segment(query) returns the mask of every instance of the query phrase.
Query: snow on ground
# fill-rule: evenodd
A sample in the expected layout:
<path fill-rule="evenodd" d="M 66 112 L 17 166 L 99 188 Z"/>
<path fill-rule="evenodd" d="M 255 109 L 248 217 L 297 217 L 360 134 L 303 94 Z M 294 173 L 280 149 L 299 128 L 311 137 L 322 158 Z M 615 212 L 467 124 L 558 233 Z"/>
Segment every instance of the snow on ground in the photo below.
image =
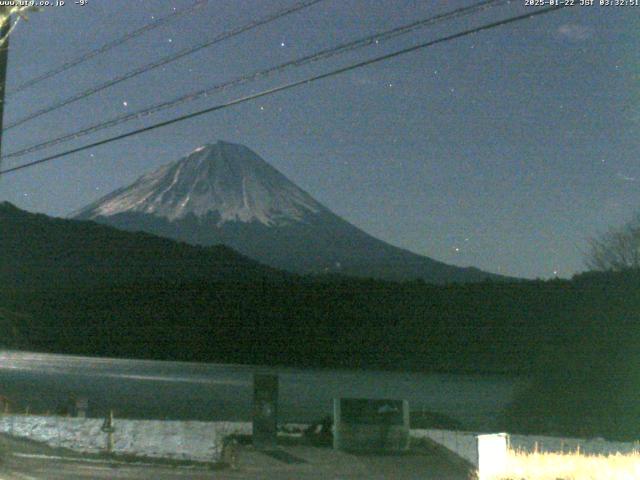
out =
<path fill-rule="evenodd" d="M 113 453 L 147 457 L 212 462 L 220 461 L 224 437 L 233 434 L 251 434 L 251 423 L 182 421 L 128 420 L 115 418 L 114 422 L 113 445 Z M 0 432 L 44 443 L 52 447 L 61 447 L 83 453 L 98 453 L 106 451 L 108 435 L 101 430 L 103 420 L 64 417 L 26 416 L 0 416 Z"/>

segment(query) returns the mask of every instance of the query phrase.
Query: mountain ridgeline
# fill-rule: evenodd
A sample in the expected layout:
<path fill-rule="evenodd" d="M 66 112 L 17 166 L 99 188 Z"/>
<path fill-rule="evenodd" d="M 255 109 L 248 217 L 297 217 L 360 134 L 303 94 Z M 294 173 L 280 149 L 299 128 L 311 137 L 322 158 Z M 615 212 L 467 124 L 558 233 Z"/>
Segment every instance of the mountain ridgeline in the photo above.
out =
<path fill-rule="evenodd" d="M 140 178 L 131 185 L 115 191 L 74 214 L 75 219 L 92 220 L 130 231 L 143 231 L 196 245 L 226 245 L 249 257 L 270 266 L 301 274 L 337 273 L 360 277 L 402 281 L 420 279 L 430 283 L 471 282 L 501 278 L 477 269 L 456 267 L 395 247 L 373 237 L 334 214 L 293 183 L 247 147 L 224 142 L 216 142 L 199 148 L 184 158 L 164 166 Z"/>
<path fill-rule="evenodd" d="M 201 247 L 173 241 L 145 233 L 126 232 L 92 222 L 79 222 L 49 217 L 44 215 L 27 213 L 6 202 L 0 205 L 0 283 L 5 290 L 63 289 L 84 288 L 95 286 L 141 283 L 159 281 L 224 282 L 258 282 L 266 279 L 275 280 L 286 277 L 286 273 L 260 264 L 241 255 L 225 246 Z"/>

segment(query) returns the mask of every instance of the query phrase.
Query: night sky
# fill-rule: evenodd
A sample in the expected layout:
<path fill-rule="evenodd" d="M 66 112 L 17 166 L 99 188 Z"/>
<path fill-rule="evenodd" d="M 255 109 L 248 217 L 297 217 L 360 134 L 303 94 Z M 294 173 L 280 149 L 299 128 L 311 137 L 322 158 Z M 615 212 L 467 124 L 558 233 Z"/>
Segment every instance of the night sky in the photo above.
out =
<path fill-rule="evenodd" d="M 54 162 L 0 177 L 0 198 L 30 211 L 62 217 L 166 162 L 175 160 L 200 145 L 221 139 L 247 145 L 331 210 L 371 234 L 400 247 L 456 265 L 472 265 L 498 273 L 531 278 L 567 277 L 582 270 L 587 237 L 624 222 L 640 207 L 640 48 L 640 7 L 595 7 L 570 8 L 442 44 L 345 74 L 74 155 Z M 326 0 L 317 5 L 204 50 L 4 133 L 3 154 L 78 129 L 102 118 L 106 119 L 343 42 L 473 2 L 396 0 Z M 10 122 L 67 96 L 291 4 L 296 0 L 210 0 L 205 7 L 6 100 L 5 122 Z M 8 89 L 165 14 L 191 5 L 193 0 L 90 0 L 82 7 L 69 0 L 64 7 L 48 7 L 18 25 L 11 39 Z M 480 14 L 416 31 L 408 35 L 287 72 L 32 155 L 5 162 L 4 168 L 267 88 L 532 9 L 521 1 Z"/>

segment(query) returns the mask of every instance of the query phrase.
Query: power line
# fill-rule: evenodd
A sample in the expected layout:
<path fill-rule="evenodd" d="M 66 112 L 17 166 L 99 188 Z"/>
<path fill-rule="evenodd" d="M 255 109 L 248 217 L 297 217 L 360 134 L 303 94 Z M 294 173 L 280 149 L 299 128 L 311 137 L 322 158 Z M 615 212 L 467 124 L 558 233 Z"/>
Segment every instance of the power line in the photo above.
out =
<path fill-rule="evenodd" d="M 202 98 L 230 87 L 235 87 L 282 71 L 289 67 L 297 67 L 368 46 L 378 42 L 387 40 L 439 22 L 478 12 L 502 4 L 510 3 L 510 0 L 486 0 L 468 7 L 459 8 L 452 11 L 423 19 L 385 31 L 371 35 L 314 53 L 298 59 L 292 60 L 264 70 L 256 71 L 204 89 L 186 94 L 170 100 L 126 114 L 118 116 L 106 121 L 102 121 L 56 138 L 21 148 L 0 158 L 0 160 L 19 157 L 94 133 L 104 129 L 113 127 L 129 121 L 139 119 L 169 108 Z"/>
<path fill-rule="evenodd" d="M 6 174 L 58 159 L 69 155 L 100 146 L 183 121 L 269 95 L 304 85 L 370 65 L 449 41 L 512 23 L 546 14 L 566 7 L 566 5 L 560 5 L 545 8 L 532 12 L 494 22 L 453 34 L 380 56 L 361 62 L 276 87 L 243 97 L 221 104 L 125 133 L 72 149 L 21 165 L 0 171 L 0 175 Z"/>
<path fill-rule="evenodd" d="M 170 22 L 203 6 L 209 0 L 199 0 L 190 6 L 181 10 L 177 10 L 165 16 L 159 18 L 143 26 L 97 48 L 64 63 L 36 77 L 26 81 L 14 88 L 7 91 L 7 95 L 10 96 L 27 89 L 39 83 L 83 63 L 99 55 L 107 52 L 129 41 Z"/>
<path fill-rule="evenodd" d="M 88 97 L 115 85 L 138 76 L 142 74 L 165 65 L 209 47 L 229 38 L 236 36 L 247 31 L 274 21 L 323 1 L 324 0 L 303 0 L 303 1 L 262 18 L 251 22 L 240 27 L 221 33 L 212 40 L 180 51 L 174 54 L 164 57 L 157 61 L 143 66 L 119 76 L 60 101 L 54 104 L 36 111 L 7 125 L 3 130 L 6 131 L 46 114 Z"/>

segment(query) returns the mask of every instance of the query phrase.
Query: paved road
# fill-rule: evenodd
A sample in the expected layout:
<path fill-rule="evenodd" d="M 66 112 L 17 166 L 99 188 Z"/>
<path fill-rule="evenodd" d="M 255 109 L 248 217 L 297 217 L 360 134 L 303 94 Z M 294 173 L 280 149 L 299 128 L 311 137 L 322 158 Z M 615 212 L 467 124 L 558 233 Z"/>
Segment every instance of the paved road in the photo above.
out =
<path fill-rule="evenodd" d="M 244 447 L 240 453 L 240 463 L 237 469 L 210 470 L 205 467 L 178 467 L 147 464 L 136 465 L 98 460 L 84 461 L 80 459 L 62 458 L 58 455 L 35 454 L 22 452 L 6 452 L 0 470 L 0 480 L 86 480 L 90 479 L 171 480 L 185 479 L 202 480 L 234 480 L 245 479 L 268 480 L 318 480 L 337 479 L 381 480 L 385 479 L 404 480 L 468 480 L 468 470 L 459 464 L 453 464 L 436 452 L 417 452 L 400 456 L 357 456 L 335 451 L 327 448 L 301 447 L 281 447 L 275 456 L 256 451 L 249 447 Z"/>
<path fill-rule="evenodd" d="M 148 479 L 168 480 L 181 479 L 187 479 L 200 480 L 217 478 L 207 471 L 182 468 L 174 468 L 147 466 L 129 466 L 47 460 L 28 460 L 21 458 L 19 464 L 8 460 L 6 465 L 0 468 L 0 480 L 54 480 L 127 479 L 135 480 Z"/>

